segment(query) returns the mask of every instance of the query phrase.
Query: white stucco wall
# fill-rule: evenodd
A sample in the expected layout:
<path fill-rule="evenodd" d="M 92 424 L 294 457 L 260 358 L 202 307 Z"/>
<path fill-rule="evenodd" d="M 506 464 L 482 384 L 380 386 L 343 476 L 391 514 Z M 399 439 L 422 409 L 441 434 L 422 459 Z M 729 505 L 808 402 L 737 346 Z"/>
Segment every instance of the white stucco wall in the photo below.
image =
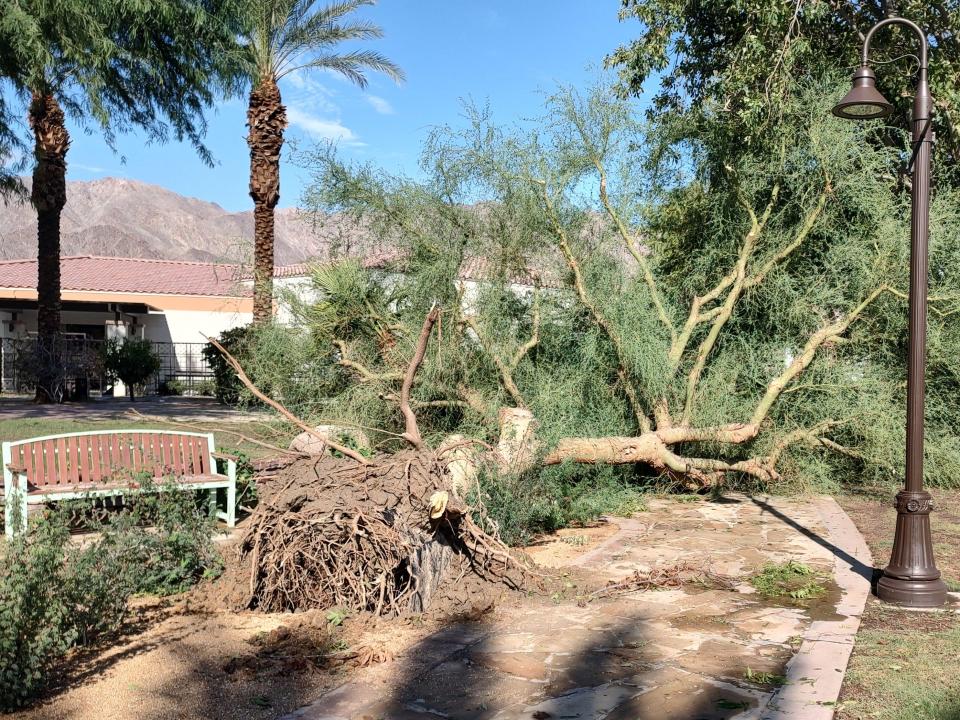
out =
<path fill-rule="evenodd" d="M 234 312 L 167 310 L 161 312 L 157 311 L 141 317 L 145 327 L 145 338 L 158 342 L 191 343 L 206 343 L 206 337 L 216 337 L 226 330 L 239 326 L 249 324 L 252 320 L 252 313 Z"/>

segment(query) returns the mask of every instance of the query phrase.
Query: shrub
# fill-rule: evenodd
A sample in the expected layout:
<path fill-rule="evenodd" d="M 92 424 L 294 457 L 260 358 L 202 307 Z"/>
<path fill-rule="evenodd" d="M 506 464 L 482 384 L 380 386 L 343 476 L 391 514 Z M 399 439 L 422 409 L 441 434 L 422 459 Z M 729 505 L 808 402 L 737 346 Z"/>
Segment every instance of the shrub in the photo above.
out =
<path fill-rule="evenodd" d="M 217 387 L 215 381 L 207 379 L 203 379 L 196 383 L 193 387 L 193 394 L 204 397 L 215 397 Z"/>
<path fill-rule="evenodd" d="M 72 606 L 69 597 L 72 593 L 64 592 L 63 575 L 69 534 L 64 524 L 42 523 L 28 538 L 21 536 L 0 548 L 0 708 L 8 709 L 25 704 L 45 683 L 51 664 L 77 642 L 79 634 L 71 616 Z"/>
<path fill-rule="evenodd" d="M 131 402 L 135 399 L 135 387 L 144 383 L 160 369 L 160 360 L 150 341 L 133 338 L 113 339 L 104 343 L 102 351 L 105 375 L 112 381 L 121 380 L 127 387 Z"/>
<path fill-rule="evenodd" d="M 237 479 L 236 500 L 237 506 L 254 507 L 258 501 L 257 487 L 253 477 L 254 471 L 250 456 L 246 453 L 231 447 L 218 447 L 218 453 L 234 456 L 237 464 Z M 218 472 L 225 475 L 227 471 L 227 461 L 216 458 Z"/>
<path fill-rule="evenodd" d="M 175 379 L 166 379 L 159 384 L 158 389 L 158 393 L 163 396 L 180 396 L 184 394 L 184 386 L 182 381 Z"/>
<path fill-rule="evenodd" d="M 221 402 L 231 405 L 240 405 L 242 385 L 222 354 L 216 347 L 209 343 L 202 350 L 203 355 L 214 374 L 214 396 Z M 223 331 L 217 341 L 229 352 L 235 356 L 242 355 L 252 329 L 251 326 L 242 326 Z"/>
<path fill-rule="evenodd" d="M 219 572 L 222 562 L 212 543 L 213 523 L 200 511 L 193 492 L 171 490 L 160 493 L 144 493 L 126 497 L 124 509 L 93 520 L 99 535 L 81 546 L 70 542 L 69 525 L 77 515 L 90 516 L 97 508 L 91 499 L 65 503 L 30 526 L 32 531 L 0 546 L 0 709 L 24 706 L 43 689 L 56 662 L 74 645 L 88 643 L 106 632 L 116 630 L 122 622 L 129 598 L 136 594 L 168 594 L 182 591 L 202 576 Z"/>
<path fill-rule="evenodd" d="M 619 468 L 593 468 L 571 465 L 561 465 L 541 468 L 518 476 L 497 475 L 484 468 L 478 478 L 479 499 L 474 491 L 469 499 L 471 505 L 484 508 L 484 517 L 476 519 L 491 529 L 491 520 L 503 541 L 512 545 L 526 545 L 536 534 L 551 532 L 570 525 L 584 524 L 605 515 L 628 515 L 645 509 L 644 489 L 630 482 L 629 472 Z"/>

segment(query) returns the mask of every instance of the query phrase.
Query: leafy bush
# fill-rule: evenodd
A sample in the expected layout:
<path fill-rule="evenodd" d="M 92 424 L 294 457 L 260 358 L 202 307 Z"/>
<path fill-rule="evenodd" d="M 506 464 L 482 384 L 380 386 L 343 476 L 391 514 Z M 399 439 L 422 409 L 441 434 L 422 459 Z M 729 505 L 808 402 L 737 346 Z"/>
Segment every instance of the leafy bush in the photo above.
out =
<path fill-rule="evenodd" d="M 230 455 L 235 458 L 237 465 L 237 477 L 236 500 L 237 506 L 253 507 L 257 504 L 258 498 L 257 486 L 253 479 L 254 471 L 249 454 L 232 447 L 218 447 L 218 453 Z M 225 475 L 227 471 L 227 460 L 216 459 L 218 472 Z"/>
<path fill-rule="evenodd" d="M 214 397 L 216 394 L 217 386 L 214 380 L 204 379 L 194 384 L 192 388 L 193 394 L 204 397 Z"/>
<path fill-rule="evenodd" d="M 528 544 L 536 534 L 551 532 L 567 526 L 587 523 L 605 515 L 627 515 L 646 509 L 643 488 L 630 484 L 629 472 L 619 468 L 594 468 L 570 465 L 547 467 L 518 476 L 497 475 L 487 471 L 480 472 L 478 485 L 480 496 L 475 491 L 470 499 L 471 505 L 483 507 L 485 516 L 477 521 L 487 523 L 488 529 L 493 524 L 503 540 L 512 545 Z"/>
<path fill-rule="evenodd" d="M 158 389 L 159 394 L 163 396 L 182 396 L 184 393 L 184 385 L 182 381 L 175 379 L 166 379 L 159 384 Z"/>
<path fill-rule="evenodd" d="M 80 635 L 71 613 L 75 608 L 71 601 L 74 593 L 64 586 L 64 571 L 69 534 L 64 524 L 43 523 L 26 539 L 21 536 L 0 548 L 0 708 L 7 709 L 25 704 L 44 684 L 51 664 L 77 642 Z"/>
<path fill-rule="evenodd" d="M 160 493 L 144 493 L 125 497 L 125 507 L 93 521 L 100 535 L 81 546 L 70 542 L 70 525 L 79 514 L 87 518 L 98 511 L 91 499 L 66 503 L 31 525 L 31 531 L 0 546 L 0 708 L 7 709 L 22 706 L 43 689 L 56 662 L 74 645 L 89 643 L 101 634 L 119 628 L 130 596 L 137 594 L 168 594 L 183 591 L 202 576 L 219 572 L 222 562 L 212 543 L 213 524 L 199 509 L 193 492 L 171 490 Z"/>
<path fill-rule="evenodd" d="M 135 399 L 135 387 L 144 383 L 160 369 L 160 360 L 150 341 L 133 338 L 108 340 L 102 347 L 104 371 L 108 378 L 113 381 L 120 380 L 127 386 L 131 402 Z"/>
<path fill-rule="evenodd" d="M 214 373 L 214 389 L 213 394 L 220 402 L 231 405 L 237 405 L 241 403 L 241 392 L 243 387 L 235 373 L 219 350 L 208 342 L 201 352 Z M 242 355 L 248 341 L 252 326 L 242 326 L 223 331 L 217 341 L 229 352 L 236 357 Z"/>

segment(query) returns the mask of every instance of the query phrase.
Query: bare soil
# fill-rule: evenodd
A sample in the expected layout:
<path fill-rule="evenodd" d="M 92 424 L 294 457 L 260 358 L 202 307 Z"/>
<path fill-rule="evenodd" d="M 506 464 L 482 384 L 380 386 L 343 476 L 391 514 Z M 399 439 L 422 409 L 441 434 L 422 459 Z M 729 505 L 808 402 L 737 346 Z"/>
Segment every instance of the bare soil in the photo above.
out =
<path fill-rule="evenodd" d="M 571 565 L 597 545 L 618 532 L 619 526 L 613 522 L 603 520 L 587 526 L 560 529 L 555 534 L 539 536 L 524 550 L 539 566 L 547 568 L 557 568 Z"/>

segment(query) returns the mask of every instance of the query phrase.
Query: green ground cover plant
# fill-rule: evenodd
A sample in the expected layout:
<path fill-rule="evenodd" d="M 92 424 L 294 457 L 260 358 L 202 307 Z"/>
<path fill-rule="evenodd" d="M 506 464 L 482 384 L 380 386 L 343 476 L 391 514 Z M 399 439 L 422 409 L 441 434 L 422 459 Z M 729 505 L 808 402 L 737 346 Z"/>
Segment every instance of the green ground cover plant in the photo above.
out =
<path fill-rule="evenodd" d="M 778 599 L 788 599 L 796 601 L 804 601 L 814 599 L 823 595 L 827 591 L 822 583 L 823 577 L 807 565 L 791 560 L 784 563 L 770 563 L 766 565 L 758 572 L 751 576 L 750 582 L 757 591 L 765 598 Z"/>
<path fill-rule="evenodd" d="M 31 520 L 30 531 L 0 545 L 0 708 L 10 709 L 27 704 L 46 686 L 55 665 L 72 647 L 90 643 L 121 627 L 129 598 L 140 594 L 165 595 L 182 592 L 202 577 L 218 575 L 223 563 L 213 544 L 214 525 L 193 493 L 166 487 L 163 492 L 153 492 L 148 479 L 144 478 L 144 493 L 125 496 L 122 509 L 109 510 L 89 499 L 63 503 L 37 520 Z M 71 540 L 71 528 L 81 520 L 96 533 L 80 542 Z"/>

